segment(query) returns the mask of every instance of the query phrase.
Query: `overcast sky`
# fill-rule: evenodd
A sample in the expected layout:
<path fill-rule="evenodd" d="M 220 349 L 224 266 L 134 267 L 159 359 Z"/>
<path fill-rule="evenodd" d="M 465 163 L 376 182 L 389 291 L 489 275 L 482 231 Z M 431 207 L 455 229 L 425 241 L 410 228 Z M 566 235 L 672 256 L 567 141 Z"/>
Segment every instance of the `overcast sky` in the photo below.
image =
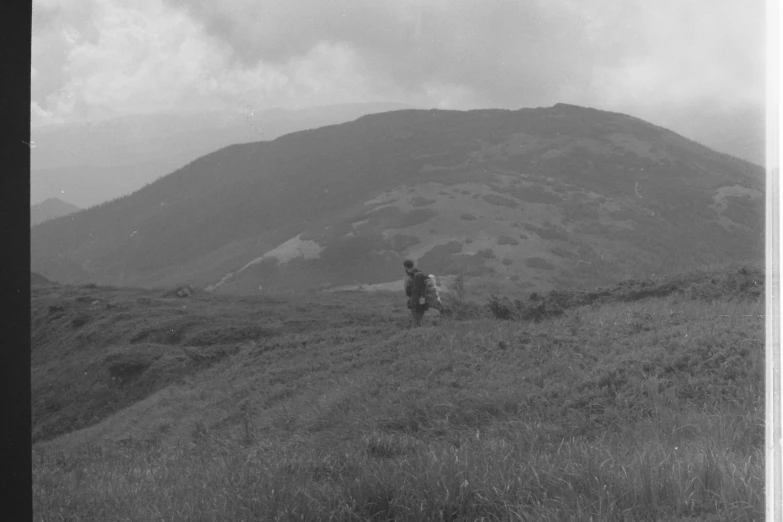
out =
<path fill-rule="evenodd" d="M 724 141 L 735 147 L 752 146 L 764 137 L 764 0 L 34 0 L 32 38 L 32 126 L 162 110 L 230 107 L 245 110 L 300 107 L 364 101 L 403 101 L 419 106 L 454 109 L 535 107 L 564 102 L 629 113 L 711 145 Z"/>

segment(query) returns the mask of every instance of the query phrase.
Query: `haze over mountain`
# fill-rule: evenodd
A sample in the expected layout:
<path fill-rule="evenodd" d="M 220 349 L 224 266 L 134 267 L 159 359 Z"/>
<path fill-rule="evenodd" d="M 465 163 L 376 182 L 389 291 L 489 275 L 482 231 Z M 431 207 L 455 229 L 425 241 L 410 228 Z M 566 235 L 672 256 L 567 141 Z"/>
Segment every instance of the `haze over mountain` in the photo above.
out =
<path fill-rule="evenodd" d="M 754 164 L 711 150 L 665 129 L 627 115 L 562 104 L 547 108 L 473 111 L 407 110 L 364 116 L 355 121 L 289 134 L 271 141 L 233 145 L 200 158 L 127 197 L 31 229 L 32 270 L 57 281 L 150 286 L 190 283 L 218 292 L 245 293 L 266 289 L 304 289 L 399 281 L 403 258 L 417 258 L 423 269 L 440 275 L 461 273 L 509 288 L 535 289 L 603 283 L 630 276 L 666 272 L 712 263 L 759 259 L 763 254 L 764 170 Z"/>
<path fill-rule="evenodd" d="M 257 112 L 248 110 L 154 113 L 119 117 L 96 121 L 42 126 L 31 128 L 31 138 L 36 146 L 31 149 L 31 203 L 38 203 L 48 198 L 64 197 L 85 208 L 126 195 L 206 154 L 232 144 L 272 139 L 291 132 L 349 121 L 370 113 L 413 108 L 409 105 L 391 102 L 334 105 L 296 110 L 271 109 Z"/>
<path fill-rule="evenodd" d="M 48 220 L 64 216 L 79 211 L 80 208 L 64 201 L 58 198 L 51 198 L 39 203 L 31 206 L 31 226 L 35 225 Z"/>

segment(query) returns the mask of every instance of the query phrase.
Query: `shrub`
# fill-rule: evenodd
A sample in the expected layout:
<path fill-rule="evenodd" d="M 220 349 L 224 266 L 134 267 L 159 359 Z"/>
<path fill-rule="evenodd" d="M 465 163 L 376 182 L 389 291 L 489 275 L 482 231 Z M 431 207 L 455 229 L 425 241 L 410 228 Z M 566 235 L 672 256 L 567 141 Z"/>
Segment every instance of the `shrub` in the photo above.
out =
<path fill-rule="evenodd" d="M 80 314 L 78 315 L 72 319 L 71 323 L 73 327 L 80 327 L 84 325 L 88 322 L 89 318 L 89 316 L 85 314 Z"/>
<path fill-rule="evenodd" d="M 499 296 L 492 294 L 488 300 L 487 307 L 493 316 L 498 319 L 506 320 L 519 319 L 520 317 L 518 306 L 510 301 L 506 296 Z"/>
<path fill-rule="evenodd" d="M 552 270 L 556 267 L 544 259 L 539 257 L 529 257 L 525 262 L 528 267 L 533 268 L 544 269 L 548 270 Z"/>

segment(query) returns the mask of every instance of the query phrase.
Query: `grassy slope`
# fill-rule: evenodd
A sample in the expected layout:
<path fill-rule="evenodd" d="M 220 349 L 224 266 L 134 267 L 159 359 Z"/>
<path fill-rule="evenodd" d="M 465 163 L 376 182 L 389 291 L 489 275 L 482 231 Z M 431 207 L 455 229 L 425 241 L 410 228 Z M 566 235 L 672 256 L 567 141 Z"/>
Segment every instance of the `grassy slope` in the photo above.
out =
<path fill-rule="evenodd" d="M 605 302 L 579 307 L 538 323 L 478 317 L 408 332 L 400 295 L 333 294 L 329 296 L 243 299 L 198 295 L 190 299 L 165 299 L 150 291 L 79 287 L 33 288 L 33 345 L 34 487 L 36 516 L 110 520 L 320 520 L 478 520 L 639 520 L 644 519 L 759 520 L 763 504 L 763 301 L 751 290 L 722 282 L 760 278 L 754 270 L 744 279 L 726 270 L 681 277 L 677 293 L 625 303 L 621 291 Z M 71 323 L 79 314 L 90 316 L 81 328 Z M 712 285 L 722 288 L 721 297 L 702 291 Z"/>

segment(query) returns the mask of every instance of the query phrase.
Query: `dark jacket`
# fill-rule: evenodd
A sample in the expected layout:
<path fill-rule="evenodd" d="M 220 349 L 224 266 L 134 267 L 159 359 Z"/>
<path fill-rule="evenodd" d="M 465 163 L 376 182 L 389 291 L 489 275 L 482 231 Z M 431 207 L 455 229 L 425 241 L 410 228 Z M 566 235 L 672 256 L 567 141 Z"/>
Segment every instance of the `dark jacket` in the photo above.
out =
<path fill-rule="evenodd" d="M 407 273 L 405 278 L 404 285 L 406 296 L 410 298 L 412 295 L 413 281 L 415 274 L 421 271 L 415 268 L 408 274 Z"/>

